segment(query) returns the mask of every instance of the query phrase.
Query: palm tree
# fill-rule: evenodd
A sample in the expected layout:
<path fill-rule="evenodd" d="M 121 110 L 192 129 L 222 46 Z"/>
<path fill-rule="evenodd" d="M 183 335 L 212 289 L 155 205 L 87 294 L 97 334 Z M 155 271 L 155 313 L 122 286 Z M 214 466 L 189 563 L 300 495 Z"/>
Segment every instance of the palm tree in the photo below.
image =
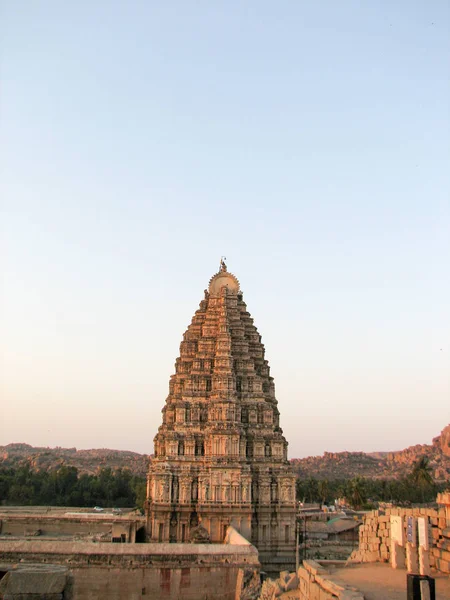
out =
<path fill-rule="evenodd" d="M 421 490 L 421 494 L 422 502 L 424 501 L 425 493 L 427 491 L 431 491 L 434 487 L 435 484 L 432 473 L 432 467 L 430 466 L 428 457 L 422 455 L 414 464 L 410 477 L 413 484 Z"/>
<path fill-rule="evenodd" d="M 360 477 L 354 477 L 349 483 L 349 500 L 352 507 L 356 509 L 360 508 L 365 503 L 366 499 L 365 495 L 364 482 Z"/>
<path fill-rule="evenodd" d="M 325 504 L 329 494 L 329 488 L 328 481 L 329 480 L 325 479 L 324 480 L 320 480 L 318 483 L 318 493 L 320 497 L 322 505 L 323 504 Z"/>

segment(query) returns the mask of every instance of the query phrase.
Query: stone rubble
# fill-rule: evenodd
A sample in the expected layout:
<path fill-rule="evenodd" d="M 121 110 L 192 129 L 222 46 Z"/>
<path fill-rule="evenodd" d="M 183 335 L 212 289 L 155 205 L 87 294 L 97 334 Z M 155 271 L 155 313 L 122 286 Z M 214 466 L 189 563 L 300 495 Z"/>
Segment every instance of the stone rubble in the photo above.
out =
<path fill-rule="evenodd" d="M 279 597 L 282 600 L 331 600 L 335 599 L 342 600 L 364 600 L 364 595 L 352 586 L 342 585 L 335 581 L 328 571 L 313 560 L 305 560 L 296 573 L 291 573 L 287 571 L 281 572 L 279 578 L 275 580 L 268 579 L 262 584 L 260 596 L 258 600 L 274 600 Z"/>

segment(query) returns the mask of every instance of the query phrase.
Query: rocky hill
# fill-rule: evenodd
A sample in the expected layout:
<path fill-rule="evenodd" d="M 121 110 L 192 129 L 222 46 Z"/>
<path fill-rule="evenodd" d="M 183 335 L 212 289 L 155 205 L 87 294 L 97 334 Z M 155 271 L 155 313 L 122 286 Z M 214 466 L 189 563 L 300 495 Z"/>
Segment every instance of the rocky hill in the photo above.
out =
<path fill-rule="evenodd" d="M 410 472 L 413 465 L 419 457 L 424 456 L 428 458 L 433 471 L 434 478 L 438 481 L 450 481 L 450 424 L 429 444 L 411 446 L 401 451 L 391 452 L 376 452 L 372 453 L 354 452 L 341 452 L 337 453 L 325 452 L 323 456 L 316 456 L 292 460 L 296 473 L 303 478 L 314 477 L 318 479 L 345 479 L 357 476 L 377 478 L 399 478 Z"/>
<path fill-rule="evenodd" d="M 7 467 L 16 467 L 26 465 L 30 466 L 33 470 L 52 470 L 64 466 L 75 466 L 80 473 L 96 474 L 101 468 L 128 468 L 134 475 L 145 477 L 148 469 L 149 456 L 129 451 L 124 451 L 105 449 L 77 450 L 76 448 L 55 448 L 35 447 L 22 443 L 16 443 L 0 447 L 0 466 Z"/>
<path fill-rule="evenodd" d="M 359 452 L 341 452 L 337 453 L 325 452 L 323 456 L 317 456 L 291 460 L 297 474 L 303 478 L 314 477 L 318 479 L 347 479 L 357 476 L 377 478 L 398 478 L 410 472 L 412 466 L 420 456 L 427 456 L 432 467 L 434 476 L 437 481 L 450 481 L 450 424 L 428 445 L 415 445 L 400 451 L 367 453 Z M 96 474 L 102 468 L 128 468 L 134 475 L 145 477 L 147 472 L 149 456 L 127 451 L 104 449 L 80 450 L 73 448 L 40 448 L 21 443 L 0 446 L 0 466 L 9 467 L 27 465 L 36 470 L 52 470 L 64 465 L 76 467 L 80 473 Z"/>

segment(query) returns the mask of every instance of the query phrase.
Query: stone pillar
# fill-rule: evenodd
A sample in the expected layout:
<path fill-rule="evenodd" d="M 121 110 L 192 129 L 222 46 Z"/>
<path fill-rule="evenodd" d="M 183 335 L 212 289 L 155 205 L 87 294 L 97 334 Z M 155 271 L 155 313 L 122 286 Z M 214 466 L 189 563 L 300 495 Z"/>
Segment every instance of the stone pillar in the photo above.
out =
<path fill-rule="evenodd" d="M 392 568 L 405 568 L 405 562 L 406 558 L 404 545 L 405 545 L 402 517 L 395 515 L 391 515 L 391 564 Z"/>
<path fill-rule="evenodd" d="M 418 552 L 417 546 L 407 541 L 406 548 L 406 567 L 408 573 L 419 573 Z"/>
<path fill-rule="evenodd" d="M 419 573 L 418 559 L 417 538 L 417 522 L 416 518 L 412 516 L 408 516 L 406 521 L 407 525 L 406 536 L 406 565 L 408 573 Z"/>
<path fill-rule="evenodd" d="M 431 575 L 431 573 L 429 561 L 429 553 L 423 546 L 419 546 L 419 571 L 420 575 L 429 576 Z"/>
<path fill-rule="evenodd" d="M 429 552 L 429 545 L 428 522 L 428 517 L 418 517 L 418 524 L 419 562 L 419 571 L 420 575 L 430 575 Z"/>

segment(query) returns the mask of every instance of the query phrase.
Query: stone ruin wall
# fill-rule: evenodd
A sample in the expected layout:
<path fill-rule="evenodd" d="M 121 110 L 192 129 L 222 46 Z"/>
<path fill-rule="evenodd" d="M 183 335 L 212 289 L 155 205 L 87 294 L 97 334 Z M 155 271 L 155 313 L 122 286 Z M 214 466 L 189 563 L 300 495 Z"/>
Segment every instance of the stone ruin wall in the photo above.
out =
<path fill-rule="evenodd" d="M 359 547 L 351 556 L 350 561 L 355 562 L 389 562 L 391 557 L 391 516 L 401 516 L 406 537 L 407 517 L 427 517 L 430 528 L 429 545 L 430 543 L 429 558 L 430 567 L 445 573 L 450 573 L 450 492 L 438 495 L 438 502 L 441 506 L 434 508 L 419 507 L 415 508 L 404 508 L 394 507 L 383 510 L 373 510 L 364 516 L 362 525 L 359 530 Z"/>
<path fill-rule="evenodd" d="M 26 563 L 37 565 L 59 565 L 67 568 L 73 581 L 71 600 L 97 600 L 102 597 L 111 600 L 142 600 L 146 598 L 164 600 L 197 600 L 201 598 L 213 598 L 219 600 L 234 600 L 245 585 L 254 580 L 259 580 L 259 563 L 256 549 L 245 541 L 245 544 L 234 536 L 228 544 L 209 544 L 205 545 L 187 544 L 121 544 L 80 542 L 30 541 L 0 541 L 0 552 L 1 562 L 12 567 Z"/>
<path fill-rule="evenodd" d="M 130 517 L 113 516 L 115 517 L 88 515 L 67 516 L 67 514 L 59 516 L 43 514 L 14 514 L 0 511 L 0 534 L 3 539 L 24 539 L 22 538 L 62 541 L 66 539 L 70 541 L 75 540 L 102 542 L 112 542 L 114 537 L 119 538 L 123 536 L 126 543 L 136 543 L 139 532 L 145 532 L 145 518 L 136 516 Z"/>

